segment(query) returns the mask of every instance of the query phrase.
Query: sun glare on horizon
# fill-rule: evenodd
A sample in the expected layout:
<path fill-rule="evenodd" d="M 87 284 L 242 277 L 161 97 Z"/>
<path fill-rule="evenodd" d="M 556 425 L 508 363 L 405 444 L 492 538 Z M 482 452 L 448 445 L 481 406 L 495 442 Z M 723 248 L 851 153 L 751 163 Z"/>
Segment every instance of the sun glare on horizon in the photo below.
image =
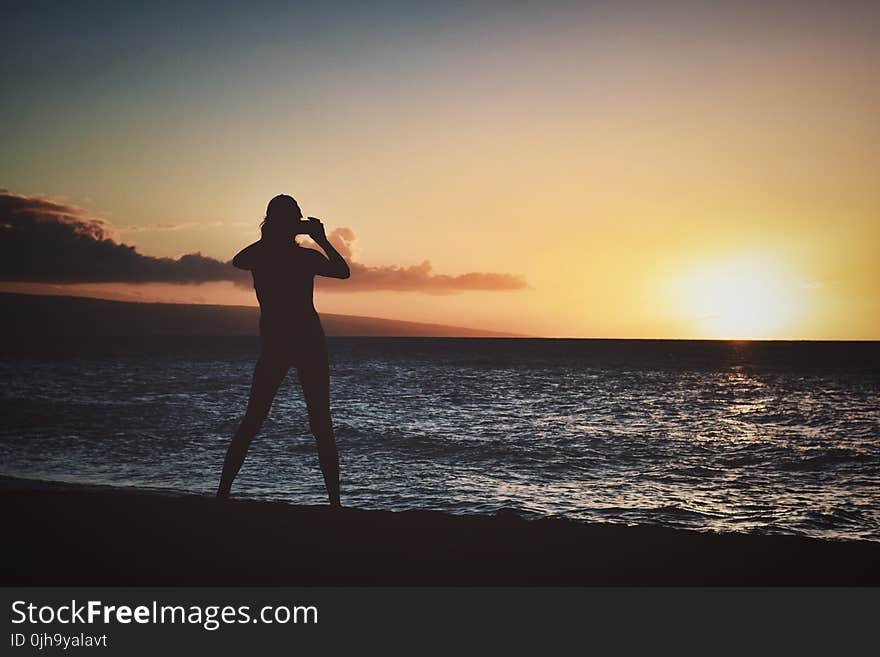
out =
<path fill-rule="evenodd" d="M 681 311 L 694 323 L 695 330 L 705 337 L 720 339 L 783 339 L 799 333 L 806 308 L 805 285 L 799 282 L 791 268 L 775 256 L 748 254 L 701 264 L 675 282 L 675 291 Z"/>

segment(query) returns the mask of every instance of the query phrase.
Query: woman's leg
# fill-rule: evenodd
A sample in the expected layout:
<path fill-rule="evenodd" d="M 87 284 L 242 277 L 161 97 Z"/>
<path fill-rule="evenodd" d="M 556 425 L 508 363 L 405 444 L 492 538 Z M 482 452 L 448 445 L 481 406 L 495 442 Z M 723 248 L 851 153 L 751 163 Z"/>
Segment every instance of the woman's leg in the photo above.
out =
<path fill-rule="evenodd" d="M 261 427 L 268 413 L 278 388 L 288 369 L 289 365 L 284 359 L 271 357 L 264 352 L 260 356 L 255 367 L 249 401 L 245 417 L 230 444 L 226 455 L 217 496 L 224 497 L 228 496 L 233 482 L 243 463 L 252 440 Z"/>
<path fill-rule="evenodd" d="M 310 428 L 317 442 L 319 461 L 331 506 L 337 507 L 341 506 L 340 498 L 339 467 L 338 455 L 330 412 L 329 367 L 326 356 L 319 351 L 298 364 L 298 377 L 302 387 L 308 413 Z"/>

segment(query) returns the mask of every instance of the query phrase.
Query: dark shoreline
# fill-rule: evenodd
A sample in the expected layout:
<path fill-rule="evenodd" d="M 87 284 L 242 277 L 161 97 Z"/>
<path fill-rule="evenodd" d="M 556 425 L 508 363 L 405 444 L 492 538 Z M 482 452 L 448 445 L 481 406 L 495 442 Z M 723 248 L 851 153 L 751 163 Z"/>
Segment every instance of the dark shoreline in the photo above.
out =
<path fill-rule="evenodd" d="M 583 523 L 558 519 L 524 520 L 515 516 L 461 516 L 429 511 L 392 512 L 291 505 L 285 503 L 244 500 L 220 501 L 204 496 L 171 496 L 135 490 L 95 488 L 1 477 L 0 488 L 6 544 L 2 583 L 6 586 L 84 585 L 93 586 L 279 585 L 296 586 L 677 586 L 681 585 L 764 586 L 880 586 L 880 543 L 861 541 L 833 541 L 794 536 L 708 533 L 657 527 Z"/>

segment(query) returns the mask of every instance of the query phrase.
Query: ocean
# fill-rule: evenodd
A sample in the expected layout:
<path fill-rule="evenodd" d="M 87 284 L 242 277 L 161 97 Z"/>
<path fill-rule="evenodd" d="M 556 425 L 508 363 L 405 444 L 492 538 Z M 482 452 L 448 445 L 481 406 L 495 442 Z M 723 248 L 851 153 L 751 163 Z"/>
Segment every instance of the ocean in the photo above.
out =
<path fill-rule="evenodd" d="M 505 509 L 526 517 L 559 516 L 582 520 L 752 533 L 784 533 L 836 539 L 880 539 L 880 343 L 396 338 L 330 338 L 332 408 L 340 455 L 344 505 L 373 509 L 434 509 L 453 513 L 492 514 Z M 258 347 L 256 338 L 140 338 L 93 339 L 46 344 L 40 353 L 2 357 L 0 474 L 27 478 L 213 495 L 227 446 L 244 412 Z M 300 389 L 290 372 L 232 490 L 234 496 L 324 505 L 326 498 Z"/>

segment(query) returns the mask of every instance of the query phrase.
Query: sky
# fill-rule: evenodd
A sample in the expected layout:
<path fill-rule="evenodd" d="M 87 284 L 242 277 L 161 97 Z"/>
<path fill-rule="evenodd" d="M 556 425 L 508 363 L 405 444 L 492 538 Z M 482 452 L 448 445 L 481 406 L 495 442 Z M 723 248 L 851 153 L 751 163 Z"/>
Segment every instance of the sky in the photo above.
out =
<path fill-rule="evenodd" d="M 880 9 L 876 3 L 836 2 L 680 2 L 480 3 L 348 2 L 150 3 L 4 2 L 0 62 L 0 289 L 198 303 L 256 304 L 249 281 L 224 263 L 256 238 L 266 204 L 276 193 L 292 194 L 308 216 L 319 216 L 354 266 L 352 279 L 319 284 L 315 305 L 326 312 L 431 322 L 554 337 L 880 339 Z"/>

